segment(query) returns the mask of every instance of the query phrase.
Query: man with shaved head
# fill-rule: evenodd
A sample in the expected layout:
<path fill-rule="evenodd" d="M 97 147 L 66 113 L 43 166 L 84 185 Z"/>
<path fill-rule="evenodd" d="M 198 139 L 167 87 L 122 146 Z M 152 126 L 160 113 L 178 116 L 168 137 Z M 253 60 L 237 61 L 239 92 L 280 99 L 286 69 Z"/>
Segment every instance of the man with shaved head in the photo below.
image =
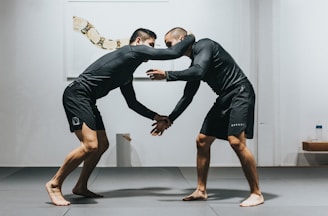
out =
<path fill-rule="evenodd" d="M 255 206 L 263 203 L 264 199 L 260 190 L 256 165 L 254 157 L 246 145 L 246 138 L 253 138 L 255 95 L 252 85 L 242 70 L 227 51 L 218 43 L 210 39 L 205 38 L 196 42 L 185 51 L 184 55 L 191 59 L 191 65 L 188 69 L 176 71 L 165 71 L 156 69 L 147 72 L 151 79 L 156 80 L 166 79 L 168 81 L 187 81 L 185 87 L 183 95 L 169 116 L 170 121 L 174 122 L 190 104 L 200 85 L 201 81 L 206 82 L 218 97 L 206 116 L 200 131 L 196 139 L 197 147 L 197 162 L 198 184 L 196 190 L 190 195 L 184 198 L 183 201 L 200 200 L 207 200 L 208 197 L 206 187 L 210 161 L 210 152 L 212 143 L 217 139 L 228 140 L 230 145 L 237 155 L 241 163 L 245 175 L 250 187 L 250 196 L 239 205 L 243 207 Z M 170 30 L 165 36 L 165 44 L 169 47 L 176 45 L 187 35 L 187 31 L 182 28 L 178 27 Z M 166 129 L 165 122 L 158 122 L 152 132 L 154 136 L 162 133 L 158 133 Z"/>

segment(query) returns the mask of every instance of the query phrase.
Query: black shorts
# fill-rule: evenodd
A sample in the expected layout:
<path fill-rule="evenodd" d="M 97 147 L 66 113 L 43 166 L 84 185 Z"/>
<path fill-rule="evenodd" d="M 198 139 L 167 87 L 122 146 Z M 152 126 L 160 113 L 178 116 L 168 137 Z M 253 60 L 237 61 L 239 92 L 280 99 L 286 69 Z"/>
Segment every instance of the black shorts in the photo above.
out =
<path fill-rule="evenodd" d="M 87 126 L 93 130 L 105 130 L 102 118 L 98 109 L 94 101 L 91 100 L 83 86 L 76 82 L 72 82 L 65 90 L 63 96 L 63 104 L 69 124 L 71 132 L 82 129 L 82 123 L 86 123 Z"/>
<path fill-rule="evenodd" d="M 228 136 L 234 135 L 237 136 L 244 131 L 246 135 L 246 138 L 253 138 L 254 119 L 255 99 L 255 94 L 252 85 L 248 82 L 244 82 L 231 90 L 219 96 L 214 104 L 208 113 L 204 120 L 200 133 L 210 136 L 213 136 L 219 139 L 227 140 Z"/>

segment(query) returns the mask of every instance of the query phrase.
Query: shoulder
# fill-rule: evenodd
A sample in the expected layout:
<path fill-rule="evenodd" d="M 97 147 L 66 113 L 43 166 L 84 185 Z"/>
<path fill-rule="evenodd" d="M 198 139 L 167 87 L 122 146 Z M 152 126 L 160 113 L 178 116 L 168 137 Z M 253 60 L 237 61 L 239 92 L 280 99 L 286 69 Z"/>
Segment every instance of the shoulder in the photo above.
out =
<path fill-rule="evenodd" d="M 128 52 L 132 51 L 132 47 L 134 47 L 130 45 L 126 45 L 114 51 L 119 52 Z"/>
<path fill-rule="evenodd" d="M 134 46 L 129 46 L 131 51 L 139 53 L 149 53 L 151 49 L 155 49 L 154 48 L 146 46 L 147 45 L 138 45 Z"/>
<path fill-rule="evenodd" d="M 197 52 L 201 51 L 205 49 L 206 50 L 210 50 L 215 44 L 216 43 L 212 40 L 207 38 L 205 38 L 198 40 L 195 44 L 194 42 L 193 49 L 196 53 Z"/>
<path fill-rule="evenodd" d="M 114 50 L 107 53 L 106 56 L 110 57 L 109 56 L 113 57 L 119 55 L 124 55 L 130 53 L 132 51 L 130 45 L 126 45 L 122 47 Z"/>
<path fill-rule="evenodd" d="M 127 45 L 125 46 L 124 46 L 114 51 L 116 54 L 116 56 L 121 56 L 121 57 L 125 56 L 128 57 L 126 56 L 133 57 L 131 56 L 137 57 L 140 52 L 138 50 L 138 46 L 131 45 Z"/>
<path fill-rule="evenodd" d="M 204 38 L 199 40 L 194 44 L 197 46 L 210 46 L 214 44 L 215 42 L 212 40 L 208 38 Z"/>

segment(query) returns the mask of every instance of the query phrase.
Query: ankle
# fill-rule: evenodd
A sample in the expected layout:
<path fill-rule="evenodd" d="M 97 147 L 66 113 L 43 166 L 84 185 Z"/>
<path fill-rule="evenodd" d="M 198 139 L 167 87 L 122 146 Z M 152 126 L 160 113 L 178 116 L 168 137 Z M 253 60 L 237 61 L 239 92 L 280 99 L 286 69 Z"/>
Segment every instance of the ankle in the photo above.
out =
<path fill-rule="evenodd" d="M 258 196 L 262 196 L 262 193 L 260 192 L 254 192 L 250 193 Z"/>
<path fill-rule="evenodd" d="M 202 194 L 206 194 L 206 189 L 204 188 L 197 188 L 196 192 L 197 191 L 200 192 Z"/>
<path fill-rule="evenodd" d="M 50 181 L 46 183 L 47 186 L 53 188 L 60 188 L 59 184 L 53 181 Z"/>

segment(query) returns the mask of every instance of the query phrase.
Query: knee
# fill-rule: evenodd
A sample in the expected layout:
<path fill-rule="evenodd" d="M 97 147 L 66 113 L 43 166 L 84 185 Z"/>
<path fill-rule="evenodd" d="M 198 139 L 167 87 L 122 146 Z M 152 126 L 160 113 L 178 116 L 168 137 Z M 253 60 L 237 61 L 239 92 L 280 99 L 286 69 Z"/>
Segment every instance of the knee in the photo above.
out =
<path fill-rule="evenodd" d="M 96 140 L 88 140 L 83 142 L 84 150 L 87 153 L 93 153 L 98 151 L 98 141 Z"/>
<path fill-rule="evenodd" d="M 99 144 L 98 145 L 98 149 L 100 153 L 103 153 L 107 151 L 110 145 L 108 140 L 106 139 L 102 140 L 98 140 Z"/>
<path fill-rule="evenodd" d="M 233 136 L 229 136 L 228 139 L 230 145 L 235 151 L 239 151 L 243 149 L 244 148 L 244 144 L 243 144 L 242 140 L 241 140 L 237 137 Z"/>
<path fill-rule="evenodd" d="M 210 148 L 211 143 L 209 142 L 207 142 L 206 136 L 202 134 L 201 134 L 197 136 L 196 141 L 197 146 L 197 150 L 201 150 Z"/>
<path fill-rule="evenodd" d="M 105 133 L 103 133 L 99 132 L 97 136 L 98 142 L 98 149 L 100 150 L 98 150 L 101 154 L 105 152 L 109 147 L 109 142 L 107 137 Z"/>
<path fill-rule="evenodd" d="M 83 138 L 82 143 L 83 148 L 84 146 L 84 151 L 87 153 L 92 153 L 98 151 L 98 140 L 96 136 L 89 135 L 85 135 Z"/>

